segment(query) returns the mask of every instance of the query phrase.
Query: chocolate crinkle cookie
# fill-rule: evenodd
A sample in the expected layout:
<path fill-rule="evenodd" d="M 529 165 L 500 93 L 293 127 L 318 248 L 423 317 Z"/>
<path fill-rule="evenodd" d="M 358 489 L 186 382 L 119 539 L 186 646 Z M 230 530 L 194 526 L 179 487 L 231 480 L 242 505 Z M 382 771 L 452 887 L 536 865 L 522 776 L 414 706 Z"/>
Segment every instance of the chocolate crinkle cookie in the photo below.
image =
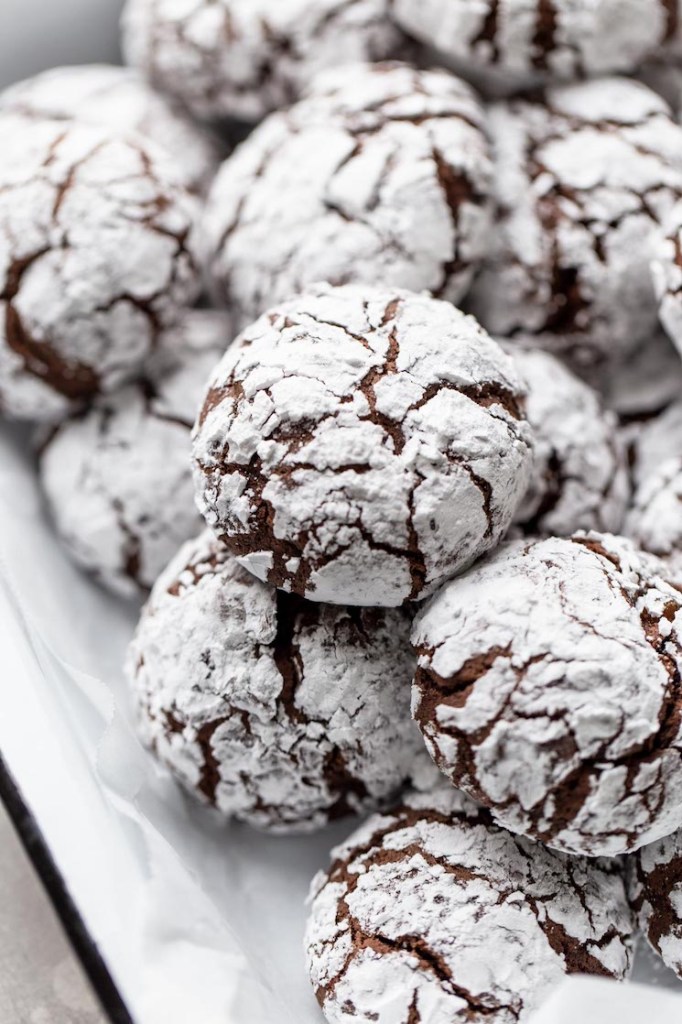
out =
<path fill-rule="evenodd" d="M 332 853 L 332 867 L 313 881 L 306 937 L 306 954 L 310 979 L 330 1024 L 456 1024 L 516 1024 L 526 1020 L 567 973 L 591 974 L 622 980 L 631 965 L 633 924 L 620 867 L 612 860 L 567 857 L 497 828 L 488 813 L 462 794 L 443 786 L 428 793 L 411 793 L 395 811 L 373 817 Z"/>
<path fill-rule="evenodd" d="M 182 306 L 194 300 L 201 286 L 194 248 L 196 201 L 181 185 L 166 155 L 137 135 L 123 135 L 88 124 L 30 119 L 0 113 L 0 253 L 0 412 L 8 417 L 40 421 L 63 418 L 70 410 L 97 394 L 112 391 L 137 372 L 154 347 L 161 329 L 177 320 Z"/>
<path fill-rule="evenodd" d="M 489 249 L 491 167 L 481 105 L 467 85 L 443 71 L 420 71 L 400 64 L 360 66 L 322 76 L 307 99 L 286 112 L 275 114 L 262 124 L 223 166 L 213 185 L 203 223 L 207 261 L 217 301 L 238 313 L 242 327 L 275 302 L 284 300 L 323 279 L 334 285 L 367 281 L 427 291 L 455 302 L 468 290 L 474 271 Z"/>
<path fill-rule="evenodd" d="M 185 352 L 193 355 L 185 364 L 158 378 L 150 377 L 132 384 L 113 395 L 99 397 L 87 412 L 63 421 L 43 447 L 40 458 L 40 478 L 54 525 L 72 557 L 103 585 L 125 597 L 147 591 L 181 544 L 201 530 L 202 521 L 195 507 L 190 463 L 191 433 L 209 374 L 224 352 L 229 336 L 224 333 L 224 316 L 196 311 L 189 313 L 164 344 L 185 342 Z"/>
<path fill-rule="evenodd" d="M 628 860 L 628 885 L 630 898 L 640 929 L 652 947 L 662 958 L 664 962 L 682 978 L 682 832 L 678 832 L 642 848 Z"/>
<path fill-rule="evenodd" d="M 414 663 L 409 647 L 409 619 L 404 611 L 364 610 L 314 605 L 265 585 L 246 572 L 208 531 L 184 547 L 156 583 L 129 652 L 128 673 L 138 705 L 141 736 L 186 788 L 226 815 L 278 832 L 312 830 L 339 816 L 373 808 L 399 790 L 422 743 L 409 715 L 409 692 Z"/>
<path fill-rule="evenodd" d="M 315 600 L 341 604 L 387 607 L 422 598 L 497 543 L 508 527 L 528 484 L 534 443 L 523 409 L 524 392 L 512 362 L 473 320 L 446 303 L 401 291 L 351 286 L 319 289 L 272 310 L 241 335 L 214 374 L 195 432 L 194 453 L 197 500 L 207 522 L 249 571 L 276 586 Z"/>
<path fill-rule="evenodd" d="M 21 82 L 0 93 L 0 111 L 16 113 L 31 118 L 84 121 L 124 132 L 137 132 L 163 148 L 173 160 L 175 169 L 183 183 L 191 190 L 203 192 L 209 185 L 227 148 L 222 146 L 205 130 L 192 121 L 178 104 L 150 87 L 137 70 L 112 65 L 96 64 L 92 65 L 56 67 Z"/>
<path fill-rule="evenodd" d="M 534 463 L 529 490 L 515 516 L 515 523 L 530 535 L 569 536 L 579 530 L 617 531 L 621 528 L 629 500 L 629 482 L 625 448 L 620 438 L 614 414 L 604 409 L 596 392 L 548 353 L 537 350 L 522 350 L 515 346 L 506 346 L 527 386 L 526 413 L 536 439 Z"/>
<path fill-rule="evenodd" d="M 547 79 L 566 79 L 590 77 L 634 69 L 679 32 L 677 0 L 596 0 L 588 3 L 577 3 L 572 0 L 392 0 L 392 10 L 397 21 L 411 35 L 435 47 L 463 71 L 471 71 L 484 87 L 489 81 L 495 88 L 516 88 Z"/>
<path fill-rule="evenodd" d="M 675 123 L 664 101 L 640 82 L 615 78 L 550 89 L 540 98 L 514 100 L 491 108 L 490 123 L 496 154 L 498 220 L 492 254 L 472 290 L 471 309 L 494 336 L 529 340 L 568 360 L 582 375 L 592 375 L 621 361 L 656 333 L 658 308 L 649 264 L 659 249 L 661 228 L 682 192 L 682 129 Z"/>
<path fill-rule="evenodd" d="M 128 0 L 123 17 L 123 46 L 128 61 L 139 67 L 154 85 L 176 97 L 199 118 L 217 120 L 228 116 L 254 122 L 269 112 L 293 103 L 314 75 L 321 70 L 360 61 L 374 61 L 398 56 L 407 49 L 405 38 L 388 16 L 388 0 L 193 0 L 180 4 L 172 0 Z"/>
<path fill-rule="evenodd" d="M 419 660 L 413 691 L 413 712 L 433 758 L 451 782 L 487 806 L 498 824 L 569 853 L 616 856 L 667 835 L 682 825 L 682 697 L 680 693 L 682 595 L 662 578 L 663 567 L 622 538 L 592 533 L 564 539 L 509 543 L 465 576 L 447 585 L 422 611 L 415 622 L 413 641 Z"/>

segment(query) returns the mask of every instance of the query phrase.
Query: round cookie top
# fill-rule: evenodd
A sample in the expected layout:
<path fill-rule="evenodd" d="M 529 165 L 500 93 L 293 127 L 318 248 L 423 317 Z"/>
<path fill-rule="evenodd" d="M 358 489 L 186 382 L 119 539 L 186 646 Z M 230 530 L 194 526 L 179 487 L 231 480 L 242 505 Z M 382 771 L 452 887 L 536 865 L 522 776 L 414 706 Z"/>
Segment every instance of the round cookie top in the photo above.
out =
<path fill-rule="evenodd" d="M 420 71 L 401 64 L 355 66 L 351 75 L 345 68 L 318 79 L 308 98 L 287 111 L 272 115 L 243 143 L 219 172 L 210 194 L 203 223 L 207 261 L 217 300 L 237 313 L 242 327 L 276 301 L 283 301 L 321 280 L 337 285 L 367 281 L 426 291 L 455 302 L 468 290 L 474 271 L 489 249 L 491 168 L 481 105 L 467 85 L 443 71 Z"/>
<path fill-rule="evenodd" d="M 633 70 L 678 32 L 677 0 L 596 0 L 590 3 L 576 3 L 572 0 L 553 0 L 552 4 L 537 0 L 393 0 L 392 10 L 397 22 L 414 37 L 437 48 L 459 68 L 476 73 L 484 85 L 488 77 L 498 87 L 505 82 L 512 88 L 547 79 L 583 78 Z"/>
<path fill-rule="evenodd" d="M 496 196 L 498 211 L 492 254 L 472 290 L 471 309 L 494 336 L 527 339 L 567 359 L 582 374 L 591 374 L 606 364 L 618 363 L 653 335 L 657 327 L 657 302 L 649 265 L 658 248 L 660 229 L 682 192 L 682 129 L 674 122 L 665 101 L 639 82 L 614 78 L 550 89 L 539 99 L 519 99 L 491 108 L 490 125 L 497 158 Z"/>
<path fill-rule="evenodd" d="M 123 45 L 128 61 L 142 69 L 152 83 L 177 98 L 200 119 L 238 118 L 254 122 L 273 110 L 289 106 L 318 71 L 361 61 L 373 61 L 398 56 L 405 47 L 405 39 L 388 15 L 388 0 L 190 0 L 182 5 L 170 0 L 128 0 L 123 17 Z"/>
<path fill-rule="evenodd" d="M 490 1024 L 513 1024 L 527 1019 L 565 974 L 586 973 L 622 979 L 630 969 L 633 926 L 619 866 L 613 861 L 568 858 L 496 827 L 488 814 L 462 794 L 443 786 L 427 794 L 409 794 L 402 805 L 389 813 L 372 817 L 332 854 L 332 867 L 313 881 L 305 950 L 310 978 L 327 1019 L 334 1024 L 391 1024 L 398 1021 L 486 1021 Z"/>
<path fill-rule="evenodd" d="M 0 410 L 8 417 L 42 421 L 61 418 L 82 401 L 102 392 L 112 391 L 137 371 L 154 346 L 160 330 L 178 318 L 181 307 L 194 301 L 201 284 L 194 252 L 195 201 L 178 182 L 166 155 L 137 135 L 121 135 L 92 125 L 36 120 L 5 114 L 0 115 L 0 145 L 4 154 L 0 174 Z"/>
<path fill-rule="evenodd" d="M 669 833 L 682 825 L 682 704 L 680 697 L 682 595 L 657 574 L 660 565 L 622 538 L 596 534 L 505 545 L 464 577 L 447 585 L 422 611 L 415 622 L 412 641 L 420 659 L 413 689 L 413 711 L 433 758 L 452 783 L 486 805 L 500 825 L 570 853 L 618 855 Z"/>
<path fill-rule="evenodd" d="M 508 527 L 527 486 L 532 458 L 532 434 L 523 414 L 523 390 L 512 362 L 475 322 L 447 303 L 397 290 L 349 286 L 337 289 L 325 286 L 272 310 L 241 335 L 215 372 L 195 431 L 194 454 L 197 501 L 208 524 L 252 573 L 276 586 L 315 600 L 343 604 L 387 607 L 422 598 L 497 543 Z"/>
<path fill-rule="evenodd" d="M 597 393 L 548 353 L 538 350 L 523 350 L 516 346 L 508 346 L 505 350 L 512 355 L 519 371 L 527 386 L 526 413 L 537 440 L 530 486 L 514 520 L 529 535 L 568 536 L 579 530 L 618 531 L 622 525 L 629 498 L 629 483 L 625 449 L 620 439 L 614 414 L 603 409 Z"/>
<path fill-rule="evenodd" d="M 374 808 L 397 790 L 405 780 L 422 742 L 409 714 L 409 691 L 414 662 L 409 646 L 409 619 L 404 611 L 360 610 L 312 604 L 264 585 L 243 569 L 207 530 L 181 550 L 155 586 L 130 650 L 127 671 L 135 693 L 142 737 L 185 786 L 222 813 L 277 832 L 312 830 L 341 815 Z"/>
<path fill-rule="evenodd" d="M 643 847 L 628 859 L 628 886 L 631 903 L 636 915 L 639 927 L 651 946 L 662 958 L 664 962 L 682 978 L 682 830 Z"/>
<path fill-rule="evenodd" d="M 40 457 L 40 479 L 56 529 L 73 559 L 107 588 L 127 597 L 149 590 L 180 545 L 200 532 L 202 522 L 195 507 L 190 458 L 192 429 L 210 373 L 226 348 L 224 317 L 210 312 L 191 311 L 163 343 L 163 348 L 182 341 L 186 355 L 191 355 L 184 364 L 160 377 L 149 377 L 109 396 L 100 396 L 85 413 L 63 421 L 43 447 Z"/>
<path fill-rule="evenodd" d="M 79 120 L 123 132 L 136 132 L 163 148 L 173 160 L 178 175 L 185 186 L 192 190 L 202 192 L 209 186 L 225 150 L 210 134 L 191 120 L 180 105 L 151 88 L 137 70 L 110 65 L 95 64 L 91 65 L 57 67 L 20 82 L 0 93 L 0 111 L 18 114 L 27 117 L 54 120 Z"/>

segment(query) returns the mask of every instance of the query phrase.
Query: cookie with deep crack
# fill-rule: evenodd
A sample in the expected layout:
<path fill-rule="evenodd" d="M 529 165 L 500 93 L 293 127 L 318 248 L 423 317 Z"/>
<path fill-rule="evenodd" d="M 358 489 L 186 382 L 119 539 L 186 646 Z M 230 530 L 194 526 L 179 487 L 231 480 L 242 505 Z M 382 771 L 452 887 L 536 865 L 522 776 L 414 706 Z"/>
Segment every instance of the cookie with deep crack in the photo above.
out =
<path fill-rule="evenodd" d="M 393 1024 L 399 1022 L 516 1024 L 527 1019 L 564 975 L 576 973 L 624 979 L 631 964 L 633 926 L 620 866 L 614 861 L 567 857 L 498 828 L 487 813 L 462 794 L 443 786 L 427 793 L 411 793 L 395 811 L 373 817 L 332 853 L 332 867 L 314 879 L 305 941 L 309 975 L 323 1011 L 331 1024 Z"/>
<path fill-rule="evenodd" d="M 596 392 L 550 354 L 539 350 L 523 350 L 516 346 L 505 346 L 506 351 L 513 356 L 519 371 L 527 386 L 526 413 L 537 440 L 530 486 L 515 518 L 515 523 L 528 535 L 568 536 L 579 530 L 617 531 L 621 528 L 630 496 L 626 452 L 618 432 L 616 415 L 604 409 Z"/>
<path fill-rule="evenodd" d="M 633 70 L 679 32 L 677 0 L 593 0 L 589 4 L 567 0 L 453 0 L 392 0 L 392 11 L 397 21 L 410 35 L 436 48 L 464 73 L 471 73 L 484 88 L 488 84 L 496 91 L 517 89 L 548 80 L 568 80 Z"/>
<path fill-rule="evenodd" d="M 160 338 L 160 351 L 167 357 L 166 373 L 151 375 L 109 396 L 100 396 L 86 412 L 62 421 L 40 450 L 40 479 L 56 530 L 73 559 L 109 589 L 126 597 L 148 591 L 181 544 L 198 534 L 203 524 L 195 506 L 190 462 L 191 432 L 210 373 L 223 354 L 230 338 L 224 316 L 214 312 L 190 311 L 173 331 Z M 171 369 L 169 348 L 183 362 Z"/>
<path fill-rule="evenodd" d="M 662 958 L 664 962 L 682 978 L 682 830 L 644 847 L 628 859 L 628 890 L 639 927 L 651 946 Z"/>
<path fill-rule="evenodd" d="M 247 569 L 259 578 L 310 599 L 341 604 L 388 607 L 423 598 L 496 544 L 509 526 L 528 483 L 534 441 L 524 413 L 524 391 L 511 359 L 468 317 L 446 302 L 392 289 L 349 286 L 336 289 L 325 286 L 274 308 L 240 336 L 215 372 L 195 431 L 194 454 L 197 501 L 207 522 Z"/>
<path fill-rule="evenodd" d="M 202 192 L 208 187 L 227 149 L 205 129 L 193 122 L 179 104 L 151 88 L 136 70 L 112 65 L 95 64 L 91 65 L 57 67 L 18 83 L 0 93 L 0 111 L 13 113 L 32 118 L 65 121 L 75 119 L 123 132 L 136 132 L 160 146 L 170 155 L 182 183 L 191 190 Z"/>
<path fill-rule="evenodd" d="M 400 788 L 422 743 L 409 715 L 409 692 L 414 660 L 409 648 L 409 618 L 403 610 L 363 610 L 313 604 L 260 583 L 240 565 L 208 531 L 182 549 L 159 579 L 143 614 L 128 658 L 128 674 L 136 700 L 142 737 L 187 789 L 226 815 L 275 832 L 311 831 L 340 816 L 377 807 Z"/>
<path fill-rule="evenodd" d="M 8 417 L 38 421 L 57 420 L 94 395 L 113 391 L 137 372 L 156 344 L 160 331 L 178 320 L 182 308 L 193 301 L 201 288 L 195 249 L 196 201 L 181 185 L 166 154 L 137 135 L 124 135 L 79 122 L 46 121 L 0 114 L 0 147 L 4 155 L 0 171 L 0 412 Z"/>
<path fill-rule="evenodd" d="M 489 249 L 491 166 L 481 105 L 468 85 L 443 71 L 420 71 L 398 63 L 342 69 L 318 79 L 306 99 L 287 111 L 270 116 L 224 164 L 213 185 L 203 222 L 206 256 L 216 299 L 239 315 L 243 327 L 272 304 L 289 298 L 321 280 L 336 285 L 366 281 L 425 291 L 455 302 L 468 290 L 474 271 Z"/>
<path fill-rule="evenodd" d="M 190 0 L 182 5 L 169 0 L 128 0 L 123 17 L 123 48 L 129 62 L 139 67 L 155 86 L 180 100 L 197 118 L 213 120 L 232 117 L 254 122 L 273 110 L 290 106 L 318 71 L 362 61 L 375 61 L 398 56 L 407 49 L 406 39 L 388 15 L 388 0 Z"/>
<path fill-rule="evenodd" d="M 562 539 L 509 543 L 463 577 L 448 584 L 418 615 L 412 635 L 419 661 L 413 689 L 413 712 L 431 755 L 451 782 L 487 806 L 498 824 L 574 855 L 619 855 L 655 840 L 682 826 L 682 643 L 682 595 L 662 578 L 663 567 L 622 538 L 593 533 Z"/>
<path fill-rule="evenodd" d="M 470 309 L 494 336 L 529 340 L 565 359 L 583 376 L 619 363 L 654 334 L 657 327 L 658 305 L 649 264 L 660 247 L 660 232 L 682 192 L 682 130 L 661 98 L 639 82 L 614 78 L 549 89 L 536 99 L 523 98 L 494 106 L 489 116 L 496 158 L 497 223 L 492 253 L 473 287 Z"/>

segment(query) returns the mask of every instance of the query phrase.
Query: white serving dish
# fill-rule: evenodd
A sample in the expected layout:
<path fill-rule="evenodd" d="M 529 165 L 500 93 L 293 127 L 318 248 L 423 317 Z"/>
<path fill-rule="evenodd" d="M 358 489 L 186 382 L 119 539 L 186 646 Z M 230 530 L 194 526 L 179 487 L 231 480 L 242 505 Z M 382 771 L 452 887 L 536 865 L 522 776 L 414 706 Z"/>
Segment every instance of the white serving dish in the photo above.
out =
<path fill-rule="evenodd" d="M 354 826 L 346 821 L 313 838 L 271 839 L 240 826 L 220 826 L 211 815 L 187 801 L 141 749 L 132 729 L 121 664 L 137 611 L 111 598 L 82 576 L 63 555 L 43 514 L 28 447 L 20 432 L 0 427 L 0 752 L 26 810 L 23 825 L 34 828 L 31 843 L 52 858 L 75 908 L 59 903 L 113 1020 L 150 1024 L 316 1024 L 323 1020 L 304 976 L 301 946 L 305 912 L 303 903 L 311 876 L 326 863 L 329 848 Z M 120 2 L 103 0 L 1 0 L 0 85 L 56 63 L 114 59 L 117 52 L 116 19 Z M 611 1024 L 678 1024 L 682 1019 L 682 984 L 645 952 L 639 958 L 635 977 L 647 987 L 571 979 L 543 1009 L 536 1024 Z M 60 887 L 39 856 L 53 895 Z"/>

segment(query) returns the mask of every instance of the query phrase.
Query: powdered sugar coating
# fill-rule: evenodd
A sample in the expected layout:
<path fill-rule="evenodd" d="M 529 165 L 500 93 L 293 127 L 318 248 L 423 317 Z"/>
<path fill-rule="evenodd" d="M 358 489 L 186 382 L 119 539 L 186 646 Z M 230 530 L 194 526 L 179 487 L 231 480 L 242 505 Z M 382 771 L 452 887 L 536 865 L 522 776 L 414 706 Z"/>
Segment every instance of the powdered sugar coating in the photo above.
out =
<path fill-rule="evenodd" d="M 424 597 L 495 544 L 504 533 L 528 484 L 533 439 L 523 413 L 523 390 L 511 361 L 474 321 L 447 303 L 401 291 L 350 286 L 336 290 L 322 285 L 316 291 L 271 310 L 239 338 L 216 371 L 195 433 L 194 453 L 197 501 L 207 522 L 251 572 L 277 586 L 312 599 L 342 604 L 388 607 Z"/>
<path fill-rule="evenodd" d="M 493 254 L 473 287 L 471 309 L 494 336 L 533 339 L 536 344 L 568 360 L 582 374 L 592 374 L 600 365 L 618 363 L 654 334 L 657 326 L 657 303 L 649 266 L 659 243 L 659 231 L 682 192 L 682 129 L 674 122 L 665 101 L 639 82 L 613 78 L 551 89 L 539 100 L 520 99 L 492 107 L 489 119 L 497 158 L 498 221 Z"/>
<path fill-rule="evenodd" d="M 242 327 L 273 304 L 287 299 L 321 280 L 336 285 L 363 281 L 427 291 L 455 302 L 464 294 L 489 245 L 491 168 L 481 106 L 468 86 L 443 71 L 418 71 L 403 64 L 384 64 L 337 71 L 319 79 L 308 98 L 286 112 L 273 115 L 226 161 L 212 188 L 203 223 L 208 264 L 217 299 L 235 312 Z"/>
<path fill-rule="evenodd" d="M 520 374 L 527 384 L 526 413 L 536 439 L 534 463 L 530 487 L 515 517 L 515 522 L 529 534 L 540 535 L 569 536 L 578 530 L 617 531 L 621 528 L 629 497 L 629 486 L 625 450 L 618 434 L 615 416 L 603 408 L 596 392 L 549 354 L 538 350 L 524 350 L 510 346 L 505 350 L 512 354 Z"/>
<path fill-rule="evenodd" d="M 90 65 L 57 67 L 20 82 L 0 93 L 0 110 L 32 118 L 67 120 L 75 119 L 122 132 L 136 132 L 162 147 L 172 159 L 179 178 L 188 189 L 202 192 L 208 187 L 225 152 L 216 139 L 190 119 L 177 103 L 152 89 L 136 70 L 112 65 L 94 64 Z"/>
<path fill-rule="evenodd" d="M 454 790 L 442 787 L 427 794 L 409 794 L 404 803 L 389 814 L 374 816 L 332 854 L 332 867 L 314 879 L 306 938 L 308 970 L 320 1003 L 330 1024 L 453 1024 L 459 1022 L 510 1024 L 525 1020 L 566 973 L 588 973 L 621 979 L 627 975 L 631 960 L 632 922 L 620 869 L 614 862 L 565 857 L 495 827 L 488 813 Z"/>
<path fill-rule="evenodd" d="M 271 111 L 291 105 L 315 74 L 330 67 L 397 56 L 405 46 L 404 37 L 387 15 L 388 0 L 183 0 L 128 0 L 123 19 L 123 46 L 128 61 L 141 68 L 155 86 L 175 96 L 200 119 L 235 117 L 255 122 Z"/>
<path fill-rule="evenodd" d="M 682 978 L 682 832 L 678 832 L 641 849 L 628 860 L 628 885 L 630 897 L 641 930 L 651 946 L 662 958 L 666 964 Z"/>
<path fill-rule="evenodd" d="M 522 87 L 530 81 L 581 78 L 634 69 L 678 31 L 678 0 L 594 0 L 588 4 L 568 0 L 471 0 L 392 0 L 392 9 L 398 23 L 413 36 L 436 47 L 449 57 L 484 77 L 486 72 L 497 72 L 495 81 L 500 82 L 500 73 L 507 76 L 510 86 Z"/>
<path fill-rule="evenodd" d="M 106 587 L 126 597 L 148 590 L 182 543 L 199 533 L 202 523 L 195 506 L 190 462 L 191 432 L 210 373 L 226 348 L 224 316 L 192 311 L 163 343 L 164 350 L 172 341 L 193 357 L 166 375 L 130 385 L 114 395 L 100 397 L 86 413 L 63 422 L 40 453 L 40 478 L 56 528 L 71 556 Z"/>
<path fill-rule="evenodd" d="M 208 531 L 183 548 L 157 582 L 130 649 L 128 672 L 138 707 L 142 738 L 190 791 L 217 807 L 221 813 L 273 831 L 310 831 L 341 815 L 373 808 L 396 791 L 405 779 L 422 741 L 409 716 L 409 690 L 414 661 L 408 646 L 409 618 L 403 611 L 361 610 L 313 605 L 262 584 L 242 568 Z"/>
<path fill-rule="evenodd" d="M 682 596 L 656 573 L 661 568 L 624 539 L 595 533 L 575 537 L 506 545 L 464 577 L 447 585 L 417 617 L 412 637 L 420 661 L 413 690 L 413 711 L 432 757 L 454 784 L 485 804 L 501 825 L 570 853 L 617 855 L 669 834 L 682 824 L 682 702 L 680 691 Z"/>
<path fill-rule="evenodd" d="M 91 125 L 35 120 L 0 114 L 0 147 L 4 155 L 0 169 L 0 410 L 9 417 L 42 421 L 60 418 L 81 401 L 119 386 L 138 369 L 151 350 L 161 329 L 177 319 L 181 307 L 195 298 L 201 285 L 194 254 L 195 201 L 179 184 L 165 154 L 135 135 L 118 135 Z"/>

